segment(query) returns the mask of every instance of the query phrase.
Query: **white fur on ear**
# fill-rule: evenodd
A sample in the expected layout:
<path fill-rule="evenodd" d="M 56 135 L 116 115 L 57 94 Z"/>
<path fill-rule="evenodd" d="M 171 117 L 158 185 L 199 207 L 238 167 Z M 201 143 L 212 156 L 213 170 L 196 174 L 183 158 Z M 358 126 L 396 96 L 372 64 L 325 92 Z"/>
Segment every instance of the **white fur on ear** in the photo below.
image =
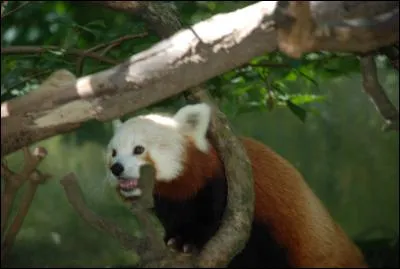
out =
<path fill-rule="evenodd" d="M 112 120 L 113 131 L 114 133 L 118 130 L 121 125 L 122 127 L 123 122 L 119 119 L 114 119 L 116 120 Z"/>
<path fill-rule="evenodd" d="M 190 105 L 185 106 L 178 111 L 174 116 L 175 121 L 178 123 L 179 128 L 182 133 L 191 137 L 192 137 L 198 149 L 204 152 L 208 152 L 208 143 L 206 137 L 207 130 L 209 125 L 211 114 L 211 107 L 204 103 L 200 103 L 202 104 Z"/>

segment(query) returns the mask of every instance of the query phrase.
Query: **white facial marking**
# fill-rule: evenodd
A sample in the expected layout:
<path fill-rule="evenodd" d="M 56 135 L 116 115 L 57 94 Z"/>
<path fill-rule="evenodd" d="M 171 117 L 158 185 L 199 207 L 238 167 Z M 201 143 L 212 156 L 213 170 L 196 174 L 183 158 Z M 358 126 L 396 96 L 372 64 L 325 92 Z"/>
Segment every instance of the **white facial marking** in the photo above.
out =
<path fill-rule="evenodd" d="M 209 106 L 205 104 L 199 104 L 195 105 L 188 105 L 179 110 L 173 117 L 156 114 L 149 114 L 132 118 L 115 128 L 115 133 L 108 145 L 107 154 L 108 163 L 110 166 L 118 162 L 124 167 L 123 172 L 118 176 L 127 179 L 135 179 L 139 178 L 139 171 L 141 166 L 150 162 L 154 164 L 156 171 L 156 179 L 160 181 L 170 181 L 178 177 L 182 172 L 184 168 L 185 149 L 188 137 L 192 139 L 198 149 L 204 152 L 208 151 L 208 143 L 206 138 L 206 134 L 210 119 L 211 110 Z M 141 191 L 138 187 L 129 191 L 121 189 L 121 194 L 127 197 L 138 196 Z M 144 147 L 144 151 L 139 154 L 135 154 L 134 147 L 139 146 Z M 116 181 L 116 177 L 110 173 L 111 177 Z"/>

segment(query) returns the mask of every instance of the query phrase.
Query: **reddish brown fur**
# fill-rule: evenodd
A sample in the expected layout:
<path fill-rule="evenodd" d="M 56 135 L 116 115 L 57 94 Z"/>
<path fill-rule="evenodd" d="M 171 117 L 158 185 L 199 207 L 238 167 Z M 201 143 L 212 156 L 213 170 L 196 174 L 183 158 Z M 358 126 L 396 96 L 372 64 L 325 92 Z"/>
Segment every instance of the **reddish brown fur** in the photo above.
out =
<path fill-rule="evenodd" d="M 255 182 L 255 219 L 264 223 L 268 223 L 272 234 L 276 241 L 288 249 L 289 261 L 294 267 L 367 267 L 360 251 L 344 232 L 333 220 L 321 202 L 311 190 L 298 171 L 287 161 L 261 143 L 249 138 L 241 138 L 252 164 L 253 174 Z M 184 173 L 178 179 L 168 183 L 157 182 L 155 191 L 164 197 L 181 200 L 189 197 L 197 192 L 200 188 L 206 184 L 206 178 L 222 175 L 223 165 L 213 147 L 207 155 L 194 148 L 193 142 L 189 142 Z"/>
<path fill-rule="evenodd" d="M 255 207 L 256 217 L 264 222 L 269 224 L 272 229 L 272 233 L 276 240 L 287 248 L 289 252 L 290 262 L 296 267 L 367 267 L 364 261 L 363 256 L 358 248 L 335 222 L 321 202 L 309 187 L 299 172 L 287 161 L 260 142 L 247 138 L 241 138 L 251 161 L 255 186 Z"/>
<path fill-rule="evenodd" d="M 188 140 L 188 143 L 186 155 L 184 169 L 183 173 L 178 178 L 171 182 L 157 182 L 155 188 L 155 192 L 160 194 L 164 197 L 176 200 L 184 200 L 197 193 L 206 183 L 207 178 L 217 177 L 218 175 L 222 175 L 223 171 L 223 166 L 214 148 L 210 148 L 209 153 L 204 153 L 196 149 L 196 148 L 192 141 Z"/>

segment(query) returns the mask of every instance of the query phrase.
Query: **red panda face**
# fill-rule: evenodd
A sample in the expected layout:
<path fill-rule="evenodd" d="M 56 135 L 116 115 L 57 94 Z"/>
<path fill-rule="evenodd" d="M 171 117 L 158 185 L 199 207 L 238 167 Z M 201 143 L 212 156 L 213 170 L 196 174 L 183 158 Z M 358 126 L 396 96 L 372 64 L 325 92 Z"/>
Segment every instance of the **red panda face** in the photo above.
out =
<path fill-rule="evenodd" d="M 186 147 L 188 139 L 192 141 L 198 149 L 204 152 L 208 151 L 208 144 L 205 136 L 209 122 L 210 112 L 210 108 L 204 104 L 186 106 L 180 110 L 172 117 L 153 114 L 135 117 L 123 123 L 117 127 L 114 135 L 110 141 L 107 150 L 107 162 L 109 170 L 109 177 L 112 184 L 118 186 L 119 191 L 124 197 L 131 198 L 141 196 L 140 183 L 138 182 L 140 166 L 147 164 L 154 165 L 156 172 L 156 180 L 165 182 L 169 182 L 175 179 L 183 172 L 186 153 Z"/>

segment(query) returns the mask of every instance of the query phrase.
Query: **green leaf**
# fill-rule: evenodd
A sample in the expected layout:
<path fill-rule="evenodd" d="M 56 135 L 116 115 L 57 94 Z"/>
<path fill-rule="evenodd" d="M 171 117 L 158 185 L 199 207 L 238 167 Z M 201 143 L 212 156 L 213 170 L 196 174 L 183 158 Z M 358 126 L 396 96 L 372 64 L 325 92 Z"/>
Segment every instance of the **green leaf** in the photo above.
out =
<path fill-rule="evenodd" d="M 289 97 L 290 102 L 291 102 L 296 105 L 300 105 L 308 103 L 323 101 L 326 99 L 326 96 L 321 95 L 307 94 L 300 94 L 298 95 L 293 95 Z"/>
<path fill-rule="evenodd" d="M 306 119 L 307 113 L 304 109 L 299 106 L 298 106 L 290 101 L 291 100 L 287 100 L 286 103 L 286 104 L 291 111 L 304 123 Z"/>
<path fill-rule="evenodd" d="M 296 72 L 290 72 L 285 78 L 286 80 L 291 81 L 296 81 L 298 76 L 297 76 Z"/>
<path fill-rule="evenodd" d="M 238 89 L 233 90 L 232 94 L 234 95 L 241 96 L 251 90 L 254 86 L 252 85 L 246 85 L 242 86 L 237 88 Z"/>
<path fill-rule="evenodd" d="M 317 81 L 313 78 L 315 76 L 314 71 L 313 69 L 303 66 L 297 70 L 298 74 L 302 77 L 307 81 L 311 82 L 317 89 L 318 87 L 318 85 Z"/>

